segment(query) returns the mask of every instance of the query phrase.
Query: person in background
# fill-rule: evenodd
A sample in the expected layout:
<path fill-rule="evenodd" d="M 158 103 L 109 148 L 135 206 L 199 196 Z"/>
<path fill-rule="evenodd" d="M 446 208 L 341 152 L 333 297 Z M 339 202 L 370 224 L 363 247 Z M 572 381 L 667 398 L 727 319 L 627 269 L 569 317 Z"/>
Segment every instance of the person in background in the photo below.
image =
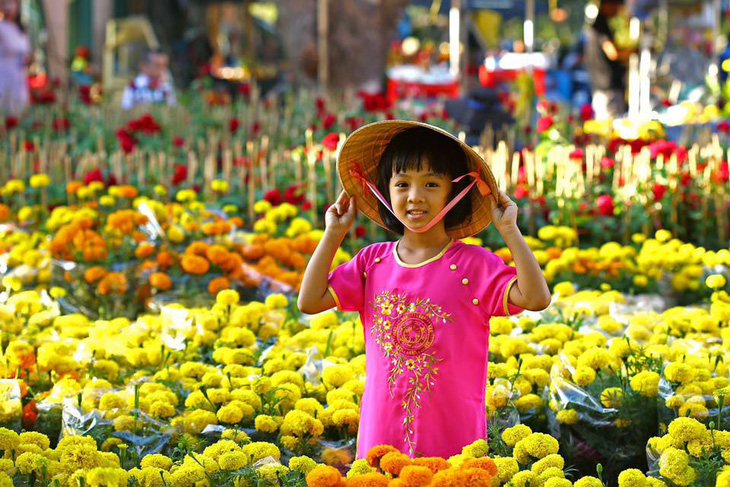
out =
<path fill-rule="evenodd" d="M 31 48 L 29 39 L 20 21 L 20 0 L 0 0 L 0 113 L 9 116 L 20 116 L 29 102 L 29 92 L 26 69 L 30 61 Z"/>
<path fill-rule="evenodd" d="M 601 0 L 597 13 L 593 19 L 589 14 L 584 50 L 586 68 L 589 74 L 592 93 L 592 104 L 596 119 L 604 119 L 620 116 L 627 111 L 625 96 L 625 81 L 626 71 L 624 63 L 631 52 L 619 50 L 615 43 L 614 34 L 609 25 L 609 19 L 616 16 L 623 4 L 623 0 Z"/>
<path fill-rule="evenodd" d="M 128 110 L 135 106 L 153 103 L 166 103 L 172 106 L 176 104 L 176 100 L 174 88 L 168 76 L 168 56 L 162 50 L 151 50 L 146 52 L 140 66 L 140 74 L 126 87 L 122 97 L 122 109 Z"/>

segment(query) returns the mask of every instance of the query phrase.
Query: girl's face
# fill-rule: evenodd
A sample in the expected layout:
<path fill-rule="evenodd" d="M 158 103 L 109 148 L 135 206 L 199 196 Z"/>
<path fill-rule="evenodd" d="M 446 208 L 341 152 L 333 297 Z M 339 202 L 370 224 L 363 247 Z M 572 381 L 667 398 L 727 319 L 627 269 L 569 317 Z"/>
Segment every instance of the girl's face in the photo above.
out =
<path fill-rule="evenodd" d="M 0 17 L 5 20 L 11 21 L 15 21 L 19 15 L 20 7 L 18 0 L 0 0 Z"/>
<path fill-rule="evenodd" d="M 412 228 L 419 228 L 424 226 L 442 210 L 449 201 L 452 189 L 452 182 L 447 175 L 433 173 L 426 160 L 420 170 L 410 169 L 403 172 L 393 174 L 389 186 L 391 205 L 396 217 L 403 223 Z"/>

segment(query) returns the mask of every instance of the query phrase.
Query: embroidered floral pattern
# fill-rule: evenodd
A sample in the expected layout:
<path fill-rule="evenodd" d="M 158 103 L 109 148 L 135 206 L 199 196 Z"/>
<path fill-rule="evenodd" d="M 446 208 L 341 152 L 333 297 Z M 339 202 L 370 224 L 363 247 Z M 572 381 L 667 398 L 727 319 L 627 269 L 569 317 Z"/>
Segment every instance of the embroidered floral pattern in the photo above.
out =
<path fill-rule="evenodd" d="M 405 438 L 411 454 L 414 454 L 416 446 L 412 438 L 416 410 L 421 407 L 421 394 L 433 387 L 438 371 L 437 363 L 444 359 L 436 356 L 431 349 L 435 336 L 434 324 L 452 322 L 451 314 L 444 311 L 441 306 L 434 304 L 430 300 L 418 298 L 413 302 L 406 295 L 385 291 L 376 296 L 371 306 L 374 312 L 372 332 L 374 340 L 381 348 L 385 357 L 392 361 L 388 382 L 390 396 L 394 398 L 393 387 L 399 380 L 407 380 L 407 389 L 405 393 L 402 406 L 405 412 L 404 422 Z"/>

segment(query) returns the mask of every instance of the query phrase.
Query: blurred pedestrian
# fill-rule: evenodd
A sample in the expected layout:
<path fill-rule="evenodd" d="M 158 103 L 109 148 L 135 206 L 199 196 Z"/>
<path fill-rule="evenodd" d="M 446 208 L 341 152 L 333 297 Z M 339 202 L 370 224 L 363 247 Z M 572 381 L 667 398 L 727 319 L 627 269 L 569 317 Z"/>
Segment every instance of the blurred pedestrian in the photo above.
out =
<path fill-rule="evenodd" d="M 135 77 L 125 89 L 122 98 L 122 109 L 128 110 L 135 106 L 153 103 L 165 103 L 172 106 L 176 104 L 175 90 L 168 73 L 168 55 L 160 50 L 149 50 L 145 54 L 140 65 L 140 74 Z"/>
<path fill-rule="evenodd" d="M 21 114 L 29 103 L 29 91 L 26 68 L 30 61 L 31 48 L 29 39 L 20 21 L 20 0 L 0 0 L 0 113 L 7 115 L 17 116 Z"/>
<path fill-rule="evenodd" d="M 616 45 L 614 34 L 609 24 L 609 20 L 617 15 L 624 2 L 620 0 L 601 0 L 599 8 L 592 19 L 589 13 L 584 48 L 586 68 L 589 74 L 592 92 L 592 104 L 596 119 L 604 119 L 623 115 L 627 110 L 625 95 L 625 84 L 626 70 L 623 62 L 628 58 L 629 52 L 619 50 Z M 589 7 L 586 12 L 592 12 Z"/>

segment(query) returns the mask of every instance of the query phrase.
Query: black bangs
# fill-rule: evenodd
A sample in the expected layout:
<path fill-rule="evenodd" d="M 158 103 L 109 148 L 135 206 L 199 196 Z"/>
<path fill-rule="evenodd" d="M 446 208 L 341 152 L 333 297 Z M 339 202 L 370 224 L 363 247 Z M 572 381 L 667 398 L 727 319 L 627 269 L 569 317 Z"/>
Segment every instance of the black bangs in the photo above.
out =
<path fill-rule="evenodd" d="M 469 172 L 466 155 L 459 143 L 446 136 L 426 127 L 412 127 L 394 136 L 382 154 L 378 168 L 377 188 L 390 204 L 390 180 L 394 174 L 411 170 L 420 171 L 426 168 L 435 173 L 447 176 L 452 179 Z M 470 197 L 464 197 L 445 217 L 446 228 L 460 224 L 470 219 L 472 209 Z M 379 213 L 387 227 L 396 233 L 403 235 L 404 227 L 388 210 L 385 206 L 379 203 Z M 468 177 L 452 185 L 451 199 L 471 182 Z"/>

